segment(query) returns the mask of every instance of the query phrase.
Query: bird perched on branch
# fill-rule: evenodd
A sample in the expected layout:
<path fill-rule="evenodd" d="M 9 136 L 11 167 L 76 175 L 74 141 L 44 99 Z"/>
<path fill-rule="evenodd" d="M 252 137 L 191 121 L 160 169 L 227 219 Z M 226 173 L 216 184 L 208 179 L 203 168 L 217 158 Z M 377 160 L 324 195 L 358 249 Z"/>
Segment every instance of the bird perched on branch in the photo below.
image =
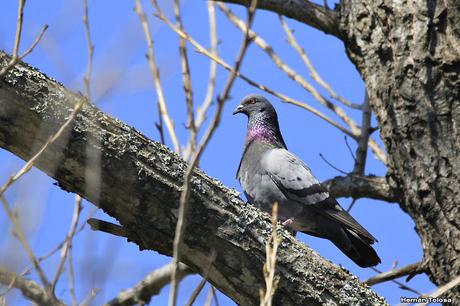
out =
<path fill-rule="evenodd" d="M 266 212 L 271 212 L 272 206 L 275 202 L 279 203 L 279 220 L 294 233 L 298 231 L 311 235 L 329 240 L 358 265 L 362 267 L 374 266 L 381 262 L 375 251 L 371 246 L 377 240 L 350 215 L 346 212 L 313 175 L 308 166 L 296 156 L 288 151 L 280 131 L 276 112 L 270 101 L 259 95 L 250 95 L 245 97 L 239 106 L 234 110 L 233 114 L 243 113 L 248 116 L 247 134 L 244 151 L 237 173 L 237 177 L 243 188 L 248 201 Z"/>

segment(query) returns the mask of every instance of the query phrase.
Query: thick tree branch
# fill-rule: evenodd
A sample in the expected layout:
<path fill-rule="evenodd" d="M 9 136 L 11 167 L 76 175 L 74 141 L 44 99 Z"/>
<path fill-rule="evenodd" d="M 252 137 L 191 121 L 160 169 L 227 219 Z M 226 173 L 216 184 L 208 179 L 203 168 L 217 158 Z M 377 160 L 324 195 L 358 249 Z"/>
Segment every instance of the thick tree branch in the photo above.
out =
<path fill-rule="evenodd" d="M 307 0 L 293 0 L 289 1 L 283 0 L 259 0 L 257 7 L 260 9 L 268 10 L 296 20 L 306 24 L 324 32 L 340 38 L 338 23 L 338 19 L 336 11 L 330 9 L 320 5 L 311 2 Z M 216 1 L 240 4 L 245 6 L 249 6 L 252 0 L 218 0 Z"/>
<path fill-rule="evenodd" d="M 128 239 L 138 244 L 141 249 L 152 249 L 162 254 L 171 255 L 176 223 L 180 192 L 187 163 L 163 145 L 150 140 L 130 127 L 98 110 L 94 105 L 85 104 L 68 129 L 68 139 L 61 138 L 47 148 L 34 165 L 54 178 L 63 189 L 80 194 L 118 220 L 128 233 Z M 242 202 L 236 193 L 197 169 L 190 183 L 191 193 L 188 217 L 189 223 L 182 247 L 182 261 L 197 273 L 204 273 L 207 267 L 209 254 L 216 252 L 216 259 L 209 270 L 208 281 L 240 305 L 255 305 L 259 303 L 258 289 L 265 287 L 262 270 L 265 259 L 265 244 L 271 233 L 270 217 L 259 210 Z M 50 134 L 54 133 L 72 111 L 76 95 L 38 71 L 24 64 L 17 64 L 0 82 L 0 146 L 25 160 L 31 158 L 31 148 L 46 142 Z M 326 260 L 297 240 L 280 227 L 279 233 L 284 239 L 278 250 L 277 267 L 281 277 L 273 304 L 288 305 L 387 305 L 384 300 L 344 270 Z M 93 194 L 85 192 L 85 174 L 92 170 L 85 168 L 87 146 L 93 146 L 101 155 L 101 185 L 97 200 Z M 9 63 L 10 57 L 0 52 L 0 67 Z"/>
<path fill-rule="evenodd" d="M 361 198 L 368 198 L 390 202 L 399 202 L 401 198 L 398 191 L 391 188 L 384 177 L 372 176 L 361 176 L 351 174 L 347 176 L 338 176 L 321 183 L 328 188 L 332 195 L 336 197 L 352 197 L 356 199 Z"/>
<path fill-rule="evenodd" d="M 34 303 L 38 305 L 63 306 L 63 303 L 54 299 L 50 298 L 48 293 L 45 291 L 46 290 L 34 281 L 29 280 L 9 271 L 3 267 L 0 267 L 0 284 L 5 286 L 19 289 L 25 297 Z"/>

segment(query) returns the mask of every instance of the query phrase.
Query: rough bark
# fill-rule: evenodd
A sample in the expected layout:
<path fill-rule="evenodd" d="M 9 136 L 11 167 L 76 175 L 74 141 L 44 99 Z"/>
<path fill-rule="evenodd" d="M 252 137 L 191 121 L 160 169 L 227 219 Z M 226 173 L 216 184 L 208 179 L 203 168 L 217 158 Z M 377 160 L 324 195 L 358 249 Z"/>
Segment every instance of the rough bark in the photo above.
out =
<path fill-rule="evenodd" d="M 150 249 L 171 256 L 180 193 L 186 162 L 163 145 L 148 139 L 130 127 L 98 110 L 94 105 L 85 104 L 66 134 L 51 145 L 37 161 L 36 166 L 55 179 L 61 188 L 81 195 L 118 220 L 128 234 L 128 239 L 139 245 L 140 249 Z M 259 289 L 264 287 L 262 268 L 265 258 L 265 244 L 271 232 L 269 216 L 241 201 L 235 191 L 229 189 L 197 169 L 191 183 L 192 192 L 188 220 L 181 261 L 199 273 L 207 273 L 210 282 L 240 305 L 258 305 Z M 60 84 L 25 64 L 20 64 L 0 81 L 0 146 L 26 160 L 45 143 L 49 136 L 63 123 L 77 101 L 82 97 L 68 91 Z M 280 246 L 276 267 L 281 278 L 275 298 L 275 305 L 385 305 L 385 301 L 347 272 L 323 258 L 280 228 L 283 241 Z M 87 152 L 100 155 L 100 167 L 87 167 Z M 216 251 L 216 258 L 209 271 L 202 271 L 209 267 L 208 257 Z M 0 66 L 4 65 L 10 57 L 0 52 Z M 97 189 L 91 188 L 97 175 L 101 174 Z"/>
<path fill-rule="evenodd" d="M 381 0 L 377 1 L 343 1 L 340 6 L 341 30 L 348 54 L 359 70 L 366 83 L 372 108 L 377 116 L 382 137 L 388 153 L 388 177 L 392 187 L 403 191 L 400 207 L 409 214 L 416 224 L 416 229 L 421 239 L 428 274 L 434 283 L 442 285 L 460 274 L 460 130 L 460 21 L 460 2 L 428 0 L 402 1 Z M 455 288 L 447 294 L 455 300 L 460 299 L 460 288 Z"/>

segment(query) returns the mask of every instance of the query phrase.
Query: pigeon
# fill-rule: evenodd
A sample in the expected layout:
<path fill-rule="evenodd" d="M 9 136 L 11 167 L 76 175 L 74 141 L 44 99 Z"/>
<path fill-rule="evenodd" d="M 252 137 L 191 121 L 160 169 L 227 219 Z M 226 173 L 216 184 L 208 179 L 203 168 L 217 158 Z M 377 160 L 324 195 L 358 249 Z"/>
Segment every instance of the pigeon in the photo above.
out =
<path fill-rule="evenodd" d="M 299 231 L 314 236 L 329 240 L 360 267 L 369 267 L 374 266 L 381 262 L 376 252 L 371 246 L 377 240 L 348 213 L 339 204 L 320 183 L 315 177 L 310 169 L 300 158 L 288 151 L 280 131 L 277 114 L 271 103 L 263 96 L 251 94 L 245 97 L 232 114 L 242 113 L 248 116 L 247 132 L 244 150 L 237 172 L 237 177 L 249 202 L 262 210 L 270 213 L 275 202 L 279 204 L 278 213 L 279 220 L 294 234 Z"/>

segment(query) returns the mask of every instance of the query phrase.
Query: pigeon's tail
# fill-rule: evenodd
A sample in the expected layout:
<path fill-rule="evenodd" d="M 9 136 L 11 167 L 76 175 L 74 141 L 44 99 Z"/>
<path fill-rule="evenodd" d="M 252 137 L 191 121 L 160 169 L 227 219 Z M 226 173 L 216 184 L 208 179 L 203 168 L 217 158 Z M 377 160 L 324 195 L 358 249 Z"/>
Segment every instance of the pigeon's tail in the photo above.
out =
<path fill-rule="evenodd" d="M 345 233 L 351 244 L 344 244 L 343 240 L 335 242 L 336 241 L 332 241 L 337 247 L 359 266 L 365 268 L 374 266 L 380 263 L 381 261 L 376 252 L 371 246 L 369 242 L 358 236 L 357 234 L 350 230 L 344 230 Z"/>

